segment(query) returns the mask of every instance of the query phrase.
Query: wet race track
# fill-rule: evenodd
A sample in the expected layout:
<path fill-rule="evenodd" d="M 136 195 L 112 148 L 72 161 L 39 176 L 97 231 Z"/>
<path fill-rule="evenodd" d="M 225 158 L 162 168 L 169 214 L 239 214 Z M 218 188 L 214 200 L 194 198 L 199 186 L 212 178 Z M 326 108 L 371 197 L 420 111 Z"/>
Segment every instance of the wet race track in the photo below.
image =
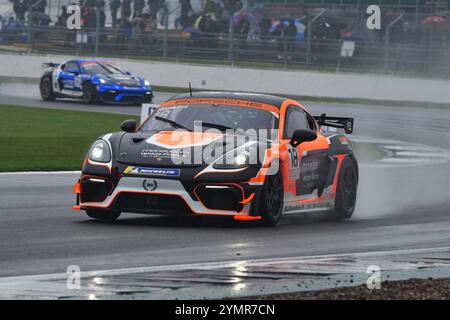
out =
<path fill-rule="evenodd" d="M 351 116 L 355 118 L 355 132 L 353 140 L 374 143 L 384 149 L 389 158 L 375 161 L 367 160 L 361 164 L 358 203 L 353 219 L 343 222 L 327 222 L 317 215 L 285 216 L 277 227 L 265 228 L 246 223 L 200 217 L 169 217 L 123 214 L 116 223 L 108 223 L 91 220 L 81 212 L 70 210 L 75 200 L 72 187 L 79 175 L 75 173 L 0 174 L 0 277 L 64 273 L 68 265 L 77 265 L 84 271 L 131 268 L 152 268 L 185 264 L 239 261 L 265 259 L 276 262 L 279 258 L 362 253 L 397 250 L 446 247 L 450 242 L 450 156 L 450 111 L 435 109 L 314 103 L 304 103 L 315 114 L 325 113 L 337 116 Z M 45 103 L 40 101 L 37 86 L 25 84 L 10 84 L 0 86 L 0 104 L 6 104 L 131 114 L 139 114 L 141 108 L 117 106 L 87 106 L 77 102 L 63 102 Z M 161 102 L 174 94 L 156 92 L 155 103 Z"/>

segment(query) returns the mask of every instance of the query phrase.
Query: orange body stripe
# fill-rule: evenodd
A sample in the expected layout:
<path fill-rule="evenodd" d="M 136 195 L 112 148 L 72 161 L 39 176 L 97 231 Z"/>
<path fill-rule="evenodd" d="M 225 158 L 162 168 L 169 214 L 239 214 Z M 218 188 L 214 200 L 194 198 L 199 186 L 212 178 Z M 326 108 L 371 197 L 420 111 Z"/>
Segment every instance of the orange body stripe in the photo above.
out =
<path fill-rule="evenodd" d="M 81 190 L 80 183 L 81 182 L 77 181 L 74 186 L 73 188 L 73 192 L 76 194 L 80 194 Z"/>
<path fill-rule="evenodd" d="M 262 218 L 261 216 L 257 216 L 241 215 L 234 215 L 234 220 L 243 221 L 250 221 L 261 220 Z"/>
<path fill-rule="evenodd" d="M 252 193 L 248 198 L 241 201 L 240 203 L 245 205 L 246 204 L 250 202 L 254 198 L 255 194 L 256 193 Z"/>
<path fill-rule="evenodd" d="M 231 105 L 236 106 L 253 108 L 265 110 L 271 112 L 279 113 L 279 109 L 273 105 L 267 104 L 251 101 L 246 100 L 230 99 L 206 98 L 189 98 L 185 99 L 179 99 L 167 101 L 160 105 L 160 107 L 166 107 L 176 105 L 204 104 L 214 104 Z"/>

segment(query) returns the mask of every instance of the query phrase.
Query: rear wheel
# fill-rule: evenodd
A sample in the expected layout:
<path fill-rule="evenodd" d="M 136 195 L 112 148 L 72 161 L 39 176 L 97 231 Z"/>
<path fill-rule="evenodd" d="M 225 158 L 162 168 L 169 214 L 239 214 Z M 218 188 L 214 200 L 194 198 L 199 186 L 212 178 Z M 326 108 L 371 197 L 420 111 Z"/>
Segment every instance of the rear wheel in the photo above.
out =
<path fill-rule="evenodd" d="M 85 82 L 83 85 L 83 101 L 86 103 L 91 104 L 95 102 L 96 100 L 96 90 L 93 84 L 89 82 Z"/>
<path fill-rule="evenodd" d="M 355 208 L 356 204 L 357 191 L 358 179 L 358 173 L 356 165 L 348 156 L 342 163 L 338 179 L 337 191 L 336 192 L 335 206 L 334 210 L 330 214 L 330 218 L 334 220 L 343 220 L 351 218 Z"/>
<path fill-rule="evenodd" d="M 93 210 L 86 210 L 86 214 L 90 217 L 94 219 L 105 221 L 115 221 L 121 214 L 121 212 L 115 211 L 111 211 Z"/>
<path fill-rule="evenodd" d="M 42 78 L 40 82 L 40 92 L 41 96 L 44 101 L 52 101 L 56 99 L 53 89 L 52 80 L 50 76 L 46 76 Z"/>
<path fill-rule="evenodd" d="M 278 223 L 281 218 L 283 210 L 283 204 L 284 196 L 283 189 L 282 178 L 280 170 L 278 170 L 277 174 L 273 175 L 267 176 L 262 192 L 263 192 L 263 204 L 261 207 L 262 224 L 269 226 L 274 226 Z"/>

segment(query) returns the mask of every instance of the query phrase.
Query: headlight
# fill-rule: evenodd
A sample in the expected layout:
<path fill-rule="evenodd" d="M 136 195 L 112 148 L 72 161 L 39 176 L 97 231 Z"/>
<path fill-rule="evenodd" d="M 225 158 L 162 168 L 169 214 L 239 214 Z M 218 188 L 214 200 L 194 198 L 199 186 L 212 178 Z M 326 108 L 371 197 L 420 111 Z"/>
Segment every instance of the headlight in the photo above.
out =
<path fill-rule="evenodd" d="M 230 163 L 226 155 L 222 158 L 222 163 L 217 163 L 213 165 L 213 168 L 218 169 L 236 169 L 243 168 L 249 165 L 249 156 L 250 156 L 249 152 L 245 151 L 243 151 L 234 156 L 234 157 Z"/>
<path fill-rule="evenodd" d="M 97 140 L 92 146 L 89 152 L 89 159 L 93 161 L 107 163 L 111 161 L 111 153 L 110 149 L 108 145 L 105 141 L 101 140 Z"/>
<path fill-rule="evenodd" d="M 146 87 L 150 87 L 150 82 L 147 80 L 144 81 L 144 86 Z"/>
<path fill-rule="evenodd" d="M 102 84 L 109 84 L 112 83 L 108 80 L 104 78 L 99 78 L 99 82 Z"/>

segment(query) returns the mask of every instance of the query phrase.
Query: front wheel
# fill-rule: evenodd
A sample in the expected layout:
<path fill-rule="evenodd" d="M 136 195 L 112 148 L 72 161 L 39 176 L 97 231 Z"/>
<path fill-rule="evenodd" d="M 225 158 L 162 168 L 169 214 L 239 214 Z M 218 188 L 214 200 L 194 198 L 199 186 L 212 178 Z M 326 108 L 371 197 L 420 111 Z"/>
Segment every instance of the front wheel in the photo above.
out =
<path fill-rule="evenodd" d="M 105 221 L 114 221 L 118 219 L 121 214 L 121 212 L 113 211 L 92 210 L 91 210 L 86 210 L 86 214 L 91 218 L 98 220 Z"/>
<path fill-rule="evenodd" d="M 96 90 L 93 84 L 89 82 L 85 82 L 83 85 L 83 101 L 88 104 L 91 104 L 95 102 L 96 100 Z"/>
<path fill-rule="evenodd" d="M 357 166 L 354 161 L 347 156 L 343 161 L 339 174 L 338 178 L 338 182 L 336 194 L 335 205 L 334 210 L 330 212 L 330 218 L 334 220 L 343 220 L 351 218 L 353 214 L 356 204 L 357 191 L 358 179 L 358 173 Z"/>
<path fill-rule="evenodd" d="M 280 170 L 276 174 L 267 176 L 262 192 L 263 192 L 263 202 L 261 215 L 263 224 L 269 226 L 274 226 L 278 223 L 281 218 L 283 210 L 284 204 L 284 198 L 282 178 Z"/>

